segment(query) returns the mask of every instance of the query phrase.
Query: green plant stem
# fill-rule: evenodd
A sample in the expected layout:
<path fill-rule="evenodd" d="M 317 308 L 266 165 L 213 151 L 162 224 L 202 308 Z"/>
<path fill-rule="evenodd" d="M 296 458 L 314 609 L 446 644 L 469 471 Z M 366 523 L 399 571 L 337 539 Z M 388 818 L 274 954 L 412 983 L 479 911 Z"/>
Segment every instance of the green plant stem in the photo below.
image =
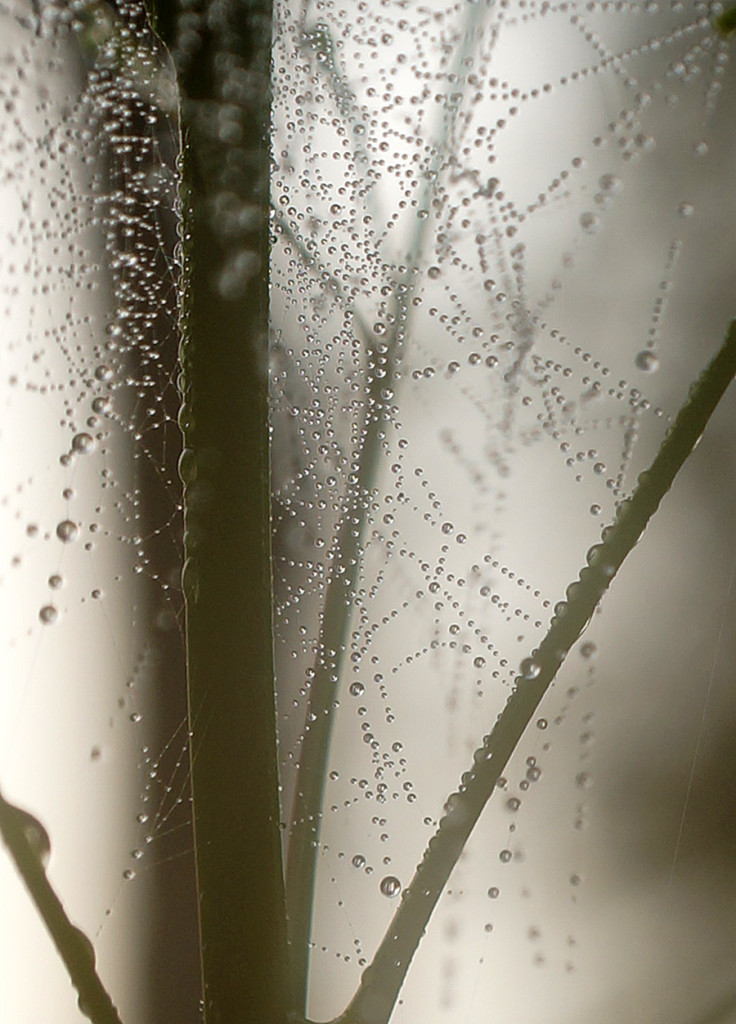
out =
<path fill-rule="evenodd" d="M 496 723 L 474 755 L 472 765 L 462 777 L 458 791 L 449 798 L 447 812 L 432 837 L 370 966 L 364 971 L 358 991 L 340 1020 L 341 1024 L 387 1024 L 410 964 L 441 893 L 478 819 L 529 722 L 573 644 L 578 640 L 622 563 L 638 541 L 676 475 L 702 435 L 708 421 L 736 372 L 736 321 L 732 322 L 720 350 L 693 386 L 649 470 L 640 475 L 634 494 L 620 505 L 614 523 L 603 531 L 602 542 L 588 552 L 588 564 L 567 591 L 565 603 L 558 607 L 545 637 L 526 664 L 527 671 L 516 677 L 514 689 Z"/>
<path fill-rule="evenodd" d="M 201 8 L 197 51 L 177 49 L 178 6 L 174 0 L 158 0 L 154 4 L 155 23 L 177 64 L 183 141 L 181 175 L 183 262 L 181 293 L 181 425 L 185 442 L 179 469 L 184 483 L 186 621 L 192 793 L 205 1020 L 209 1024 L 282 1024 L 286 1017 L 286 931 L 280 835 L 274 694 L 268 416 L 269 247 L 268 243 L 271 0 L 211 0 Z"/>
<path fill-rule="evenodd" d="M 311 683 L 292 806 L 286 875 L 291 1005 L 300 1016 L 306 1012 L 309 959 L 320 826 L 335 704 L 342 673 L 358 575 L 365 544 L 365 532 L 380 462 L 381 445 L 392 416 L 398 368 L 408 330 L 411 301 L 430 218 L 416 218 L 407 248 L 408 268 L 393 283 L 393 296 L 388 323 L 392 324 L 385 337 L 366 336 L 368 389 L 361 433 L 331 553 L 332 570 L 326 587 L 314 674 Z M 429 210 L 457 116 L 457 106 L 449 102 L 440 115 L 432 164 L 427 170 L 418 209 Z M 326 71 L 344 114 L 353 117 L 351 91 L 337 64 L 327 27 L 320 23 L 310 41 L 325 55 Z M 463 23 L 462 42 L 454 56 L 451 82 L 461 79 L 467 58 L 477 40 L 485 9 L 471 4 Z M 298 241 L 296 234 L 283 222 L 280 229 Z M 298 245 L 301 256 L 310 264 L 315 261 Z"/>
<path fill-rule="evenodd" d="M 73 986 L 77 991 L 80 1010 L 95 1024 L 121 1024 L 117 1010 L 96 972 L 94 951 L 91 942 L 81 930 L 71 923 L 60 900 L 48 880 L 41 859 L 29 840 L 24 825 L 25 813 L 10 803 L 0 793 L 0 833 L 35 905 L 65 965 Z"/>

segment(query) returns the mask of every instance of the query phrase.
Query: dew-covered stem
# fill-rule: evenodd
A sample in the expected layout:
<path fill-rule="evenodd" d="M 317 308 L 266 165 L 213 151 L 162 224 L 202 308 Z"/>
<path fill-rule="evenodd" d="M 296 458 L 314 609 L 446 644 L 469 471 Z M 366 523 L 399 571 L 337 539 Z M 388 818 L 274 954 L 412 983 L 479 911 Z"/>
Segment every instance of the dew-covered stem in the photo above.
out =
<path fill-rule="evenodd" d="M 194 828 L 205 1024 L 241 1024 L 245 1020 L 281 1024 L 285 1018 L 286 940 L 279 815 L 274 694 L 268 426 L 268 242 L 271 3 L 267 0 L 240 0 L 207 6 L 196 52 L 177 49 L 177 6 L 174 0 L 155 0 L 156 25 L 172 51 L 178 75 L 182 137 L 181 188 L 183 259 L 181 290 L 181 416 L 184 446 L 179 469 L 184 484 L 186 637 Z M 238 90 L 238 106 L 227 99 Z"/>
<path fill-rule="evenodd" d="M 355 470 L 355 481 L 349 490 L 334 542 L 333 564 L 341 568 L 331 576 L 326 589 L 315 669 L 311 687 L 292 809 L 292 818 L 286 875 L 286 884 L 289 930 L 289 953 L 293 1006 L 302 1013 L 306 1000 L 314 885 L 320 820 L 325 786 L 334 704 L 343 666 L 346 636 L 352 608 L 352 596 L 356 588 L 368 509 L 370 505 L 380 448 L 380 439 L 385 421 L 387 400 L 379 393 L 393 381 L 393 366 L 386 366 L 386 377 L 380 378 L 373 372 L 367 398 L 363 448 Z M 369 358 L 375 366 L 380 357 L 374 349 L 369 349 Z"/>
<path fill-rule="evenodd" d="M 80 1010 L 95 1024 L 122 1024 L 117 1011 L 96 970 L 94 948 L 86 935 L 70 921 L 59 898 L 50 883 L 45 872 L 43 852 L 38 849 L 38 842 L 34 843 L 40 832 L 45 838 L 45 830 L 25 812 L 5 800 L 0 792 L 0 834 L 66 968 L 73 986 L 77 990 Z M 30 832 L 28 822 L 34 826 Z"/>
<path fill-rule="evenodd" d="M 693 450 L 736 371 L 736 321 L 732 322 L 720 350 L 692 387 L 649 470 L 641 474 L 632 496 L 621 503 L 613 524 L 603 530 L 601 543 L 588 552 L 587 564 L 567 590 L 565 601 L 557 606 L 547 634 L 532 655 L 523 662 L 512 693 L 492 729 L 474 755 L 472 763 L 446 804 L 448 809 L 432 837 L 370 966 L 365 970 L 358 991 L 340 1019 L 341 1024 L 387 1024 L 411 961 L 441 894 L 480 815 L 536 709 L 572 646 L 576 643 L 627 555 L 635 546 L 682 465 Z"/>

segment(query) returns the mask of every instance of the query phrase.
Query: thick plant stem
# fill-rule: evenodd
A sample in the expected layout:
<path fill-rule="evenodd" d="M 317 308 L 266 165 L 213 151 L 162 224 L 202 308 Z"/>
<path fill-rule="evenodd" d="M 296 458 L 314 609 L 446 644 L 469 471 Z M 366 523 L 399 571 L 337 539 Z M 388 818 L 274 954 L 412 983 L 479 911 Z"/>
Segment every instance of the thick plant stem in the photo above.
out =
<path fill-rule="evenodd" d="M 180 464 L 185 506 L 185 592 L 193 809 L 203 983 L 206 1024 L 281 1024 L 285 1020 L 286 936 L 280 837 L 274 693 L 271 580 L 268 421 L 268 232 L 271 8 L 269 0 L 214 0 L 203 5 L 197 50 L 178 49 L 177 6 L 169 0 L 157 0 L 154 21 L 174 55 L 180 89 L 183 144 L 181 189 L 183 256 L 181 300 L 181 423 L 185 445 Z"/>
<path fill-rule="evenodd" d="M 344 1024 L 386 1024 L 433 910 L 472 831 L 531 718 L 573 644 L 578 640 L 626 556 L 634 547 L 689 454 L 693 450 L 718 403 L 736 372 L 736 321 L 732 322 L 722 347 L 694 385 L 649 470 L 641 474 L 632 497 L 621 503 L 614 523 L 603 531 L 601 544 L 588 551 L 588 563 L 567 591 L 566 600 L 558 607 L 543 642 L 524 663 L 505 708 L 477 751 L 457 790 L 448 800 L 448 809 L 423 856 L 370 966 L 364 971 L 358 991 L 340 1020 Z"/>
<path fill-rule="evenodd" d="M 29 836 L 29 832 L 46 835 L 39 824 L 30 815 L 11 804 L 0 793 L 0 834 L 57 949 L 77 993 L 80 1010 L 95 1024 L 121 1024 L 119 1015 L 95 969 L 95 955 L 91 942 L 81 930 L 71 923 L 60 900 L 54 891 L 46 875 L 42 859 Z"/>

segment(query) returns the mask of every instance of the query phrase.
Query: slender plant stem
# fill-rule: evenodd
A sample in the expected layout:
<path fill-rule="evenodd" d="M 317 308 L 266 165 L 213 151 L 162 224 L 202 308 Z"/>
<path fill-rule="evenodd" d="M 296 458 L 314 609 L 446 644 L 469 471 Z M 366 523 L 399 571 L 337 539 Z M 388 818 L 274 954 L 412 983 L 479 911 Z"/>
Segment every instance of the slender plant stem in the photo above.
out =
<path fill-rule="evenodd" d="M 305 1014 L 308 991 L 308 971 L 320 826 L 336 697 L 341 680 L 356 586 L 365 544 L 365 531 L 379 467 L 381 446 L 394 404 L 397 372 L 408 331 L 411 300 L 430 218 L 416 218 L 407 247 L 407 269 L 394 280 L 388 332 L 384 337 L 366 337 L 368 384 L 362 428 L 347 491 L 331 550 L 332 571 L 326 586 L 317 651 L 310 691 L 293 800 L 286 872 L 286 885 L 289 943 L 291 1005 L 298 1014 Z M 433 157 L 419 200 L 419 208 L 427 210 L 435 193 L 458 111 L 451 102 L 440 112 Z M 321 22 L 310 42 L 323 52 L 328 74 L 344 115 L 351 100 L 350 89 L 338 66 L 327 27 Z M 465 61 L 477 40 L 485 11 L 471 4 L 462 26 L 462 42 L 454 55 L 452 81 L 461 79 Z"/>
<path fill-rule="evenodd" d="M 572 646 L 578 640 L 623 561 L 636 544 L 678 472 L 700 438 L 716 406 L 736 372 L 736 319 L 732 324 L 719 351 L 696 382 L 648 471 L 640 475 L 634 494 L 620 505 L 614 523 L 603 531 L 601 544 L 588 551 L 588 563 L 567 591 L 565 601 L 557 608 L 545 638 L 524 664 L 508 701 L 489 735 L 485 737 L 459 787 L 448 800 L 448 810 L 432 837 L 370 966 L 364 971 L 358 991 L 340 1020 L 341 1024 L 386 1024 L 434 908 L 481 813 L 535 711 Z"/>
<path fill-rule="evenodd" d="M 341 569 L 331 576 L 326 588 L 315 673 L 311 684 L 305 729 L 300 751 L 299 767 L 293 803 L 291 832 L 286 876 L 292 1004 L 299 1014 L 305 1010 L 317 848 L 335 699 L 344 661 L 345 635 L 351 612 L 360 564 L 359 554 L 380 449 L 379 442 L 385 420 L 385 401 L 380 398 L 379 387 L 385 387 L 385 380 L 373 374 L 369 388 L 363 448 L 354 473 L 355 481 L 349 491 L 333 545 L 332 562 Z M 371 349 L 370 356 L 375 365 L 377 354 Z"/>
<path fill-rule="evenodd" d="M 205 1024 L 282 1024 L 286 1017 L 286 940 L 274 698 L 268 412 L 269 250 L 268 246 L 271 0 L 209 0 L 201 7 L 197 49 L 178 48 L 176 0 L 152 0 L 155 26 L 171 50 L 177 68 L 183 141 L 181 175 L 183 262 L 181 293 L 181 425 L 185 441 L 179 470 L 184 483 L 186 620 L 192 791 Z"/>
<path fill-rule="evenodd" d="M 42 861 L 27 834 L 28 815 L 8 801 L 0 793 L 0 833 L 35 905 L 65 965 L 73 986 L 77 991 L 80 1010 L 95 1024 L 121 1024 L 117 1010 L 96 972 L 94 948 L 86 935 L 70 921 L 59 898 L 47 878 Z"/>

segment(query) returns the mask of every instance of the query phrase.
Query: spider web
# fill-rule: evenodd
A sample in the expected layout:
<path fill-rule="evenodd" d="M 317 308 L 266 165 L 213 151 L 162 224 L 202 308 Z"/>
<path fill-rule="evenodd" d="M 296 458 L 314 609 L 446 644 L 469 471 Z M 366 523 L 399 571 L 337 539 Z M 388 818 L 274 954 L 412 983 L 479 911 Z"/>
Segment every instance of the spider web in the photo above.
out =
<path fill-rule="evenodd" d="M 441 815 L 445 801 L 505 702 L 524 661 L 543 636 L 553 607 L 653 455 L 705 352 L 713 350 L 730 316 L 710 253 L 733 256 L 714 211 L 732 207 L 714 168 L 729 47 L 713 28 L 706 5 L 613 4 L 363 4 L 280 6 L 274 53 L 273 407 L 277 666 L 287 834 L 303 741 L 320 709 L 310 705 L 312 682 L 323 672 L 335 678 L 332 740 L 320 828 L 310 1007 L 319 1020 L 338 1014 L 355 988 Z M 540 999 L 551 1021 L 589 1013 L 591 994 L 577 978 L 572 906 L 581 877 L 569 864 L 583 855 L 577 836 L 588 820 L 593 697 L 580 698 L 597 677 L 591 641 L 540 719 L 497 811 L 490 808 L 423 945 L 395 1019 L 466 1017 L 479 991 L 514 1020 L 540 1020 Z M 550 837 L 536 783 L 554 745 L 568 770 L 553 792 L 568 816 L 551 844 L 549 866 L 522 867 L 526 848 Z M 325 646 L 327 594 L 355 558 L 356 582 L 346 582 L 342 659 Z M 550 964 L 528 983 L 549 994 L 519 1005 L 515 994 L 527 970 Z M 514 896 L 497 905 L 499 875 L 489 862 L 508 866 Z M 523 844 L 514 834 L 521 802 L 536 813 Z M 341 526 L 346 517 L 359 537 L 353 550 L 345 551 Z M 499 972 L 477 966 L 492 949 L 506 966 Z M 541 949 L 536 913 L 554 921 Z M 494 922 L 504 927 L 504 939 L 489 947 Z M 541 911 L 524 909 L 532 889 Z"/>
<path fill-rule="evenodd" d="M 272 399 L 275 626 L 285 852 L 312 682 L 319 671 L 337 674 L 319 846 L 309 1011 L 319 1020 L 338 1014 L 353 993 L 452 791 L 593 544 L 656 451 L 667 425 L 732 315 L 733 209 L 729 45 L 711 26 L 716 6 L 690 3 L 322 3 L 275 7 L 271 392 Z M 49 871 L 76 922 L 96 938 L 98 959 L 125 1019 L 199 1020 L 191 870 L 183 674 L 176 366 L 177 140 L 172 63 L 156 44 L 136 3 L 3 7 L 3 249 L 0 269 L 5 333 L 2 507 L 5 677 L 0 775 L 9 795 L 38 816 L 52 838 Z M 699 667 L 716 663 L 731 568 L 726 455 L 734 424 L 722 420 L 717 446 L 662 530 L 650 529 L 635 585 L 622 579 L 550 694 L 451 880 L 404 988 L 395 1021 L 497 1017 L 521 1022 L 628 1019 L 641 1011 L 669 1021 L 717 1000 L 728 985 L 733 926 L 723 919 L 735 887 L 721 856 L 733 838 L 708 797 L 734 771 L 723 732 L 703 726 L 708 712 L 732 722 L 727 658 L 711 681 Z M 350 572 L 339 529 L 353 515 L 355 580 L 346 587 L 342 653 L 321 643 L 328 586 Z M 677 904 L 694 899 L 692 863 L 699 858 L 722 881 L 701 904 L 712 927 L 696 951 Z M 172 61 L 179 67 L 196 40 L 201 11 L 183 4 Z M 25 984 L 7 1019 L 46 1019 L 42 995 Z M 69 1001 L 68 984 L 49 953 L 54 1020 Z M 669 929 L 663 963 L 637 954 L 631 935 L 659 951 L 659 921 Z M 234 232 L 244 212 L 226 194 L 213 214 Z M 668 898 L 656 896 L 656 879 L 671 872 L 675 842 L 681 873 Z M 694 602 L 687 582 L 705 565 L 708 577 Z M 610 850 L 626 847 L 646 885 Z M 224 104 L 215 121 L 226 129 L 235 108 Z M 664 739 L 653 745 L 647 723 L 656 722 Z M 682 982 L 661 982 L 676 962 Z M 648 839 L 651 817 L 665 839 Z"/>

